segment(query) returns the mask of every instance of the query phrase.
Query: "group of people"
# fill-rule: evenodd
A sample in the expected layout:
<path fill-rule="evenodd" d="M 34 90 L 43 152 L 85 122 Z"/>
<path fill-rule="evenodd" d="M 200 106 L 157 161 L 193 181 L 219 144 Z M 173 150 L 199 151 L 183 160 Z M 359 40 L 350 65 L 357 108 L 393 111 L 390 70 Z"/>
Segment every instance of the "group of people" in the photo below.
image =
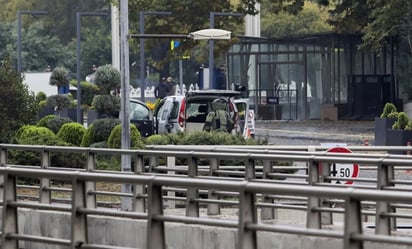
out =
<path fill-rule="evenodd" d="M 161 99 L 167 96 L 174 95 L 176 90 L 175 82 L 174 82 L 172 77 L 166 77 L 168 78 L 163 77 L 160 83 L 156 86 L 155 91 L 154 93 L 156 98 L 160 98 Z"/>

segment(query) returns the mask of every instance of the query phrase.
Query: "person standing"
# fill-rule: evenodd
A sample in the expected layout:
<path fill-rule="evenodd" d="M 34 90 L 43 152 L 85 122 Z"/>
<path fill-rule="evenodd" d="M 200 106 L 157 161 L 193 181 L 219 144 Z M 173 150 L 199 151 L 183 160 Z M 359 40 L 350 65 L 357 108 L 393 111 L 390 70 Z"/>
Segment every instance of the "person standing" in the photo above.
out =
<path fill-rule="evenodd" d="M 166 83 L 168 87 L 168 91 L 167 95 L 169 96 L 177 94 L 176 93 L 176 86 L 175 82 L 174 82 L 172 77 L 169 76 L 168 78 L 167 76 Z"/>
<path fill-rule="evenodd" d="M 154 93 L 156 98 L 158 98 L 162 99 L 168 95 L 169 89 L 167 82 L 165 77 L 163 77 L 160 83 L 156 86 L 155 91 Z"/>

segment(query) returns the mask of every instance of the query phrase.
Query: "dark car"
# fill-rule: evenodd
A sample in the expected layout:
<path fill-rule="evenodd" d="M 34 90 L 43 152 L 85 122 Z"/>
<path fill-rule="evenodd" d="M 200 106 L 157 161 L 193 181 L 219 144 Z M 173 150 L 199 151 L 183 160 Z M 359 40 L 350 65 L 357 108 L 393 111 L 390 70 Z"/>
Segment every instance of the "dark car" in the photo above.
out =
<path fill-rule="evenodd" d="M 130 99 L 129 111 L 130 121 L 133 124 L 135 124 L 141 134 L 142 137 L 147 137 L 151 135 L 153 135 L 153 116 L 152 112 L 147 105 L 143 102 L 139 100 L 135 99 Z"/>

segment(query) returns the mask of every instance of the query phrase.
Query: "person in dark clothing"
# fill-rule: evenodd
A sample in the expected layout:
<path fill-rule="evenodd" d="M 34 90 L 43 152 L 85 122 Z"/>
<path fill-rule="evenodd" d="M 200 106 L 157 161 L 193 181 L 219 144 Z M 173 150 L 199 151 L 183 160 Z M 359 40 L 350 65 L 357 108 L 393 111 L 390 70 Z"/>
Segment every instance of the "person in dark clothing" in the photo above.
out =
<path fill-rule="evenodd" d="M 169 86 L 166 81 L 166 78 L 162 78 L 162 80 L 155 89 L 155 97 L 158 98 L 162 99 L 167 96 L 168 93 L 170 89 L 169 90 Z"/>

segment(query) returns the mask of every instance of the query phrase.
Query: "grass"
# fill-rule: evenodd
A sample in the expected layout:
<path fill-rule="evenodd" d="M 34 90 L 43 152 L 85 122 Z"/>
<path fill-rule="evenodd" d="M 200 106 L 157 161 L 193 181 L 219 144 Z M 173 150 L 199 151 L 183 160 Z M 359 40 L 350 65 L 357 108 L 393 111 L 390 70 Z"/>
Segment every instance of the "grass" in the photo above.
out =
<path fill-rule="evenodd" d="M 57 182 L 51 184 L 51 197 L 53 201 L 66 202 L 71 200 L 71 191 L 72 185 L 68 183 Z M 40 195 L 40 190 L 39 185 L 35 183 L 31 183 L 31 185 L 25 185 L 24 183 L 20 183 L 17 190 L 17 194 L 20 199 L 27 199 L 38 200 Z M 110 192 L 117 193 L 121 192 L 121 184 L 104 182 L 96 182 L 96 191 Z M 108 203 L 114 204 L 120 202 L 121 197 L 113 195 L 106 194 L 102 195 L 97 195 L 97 202 Z"/>

